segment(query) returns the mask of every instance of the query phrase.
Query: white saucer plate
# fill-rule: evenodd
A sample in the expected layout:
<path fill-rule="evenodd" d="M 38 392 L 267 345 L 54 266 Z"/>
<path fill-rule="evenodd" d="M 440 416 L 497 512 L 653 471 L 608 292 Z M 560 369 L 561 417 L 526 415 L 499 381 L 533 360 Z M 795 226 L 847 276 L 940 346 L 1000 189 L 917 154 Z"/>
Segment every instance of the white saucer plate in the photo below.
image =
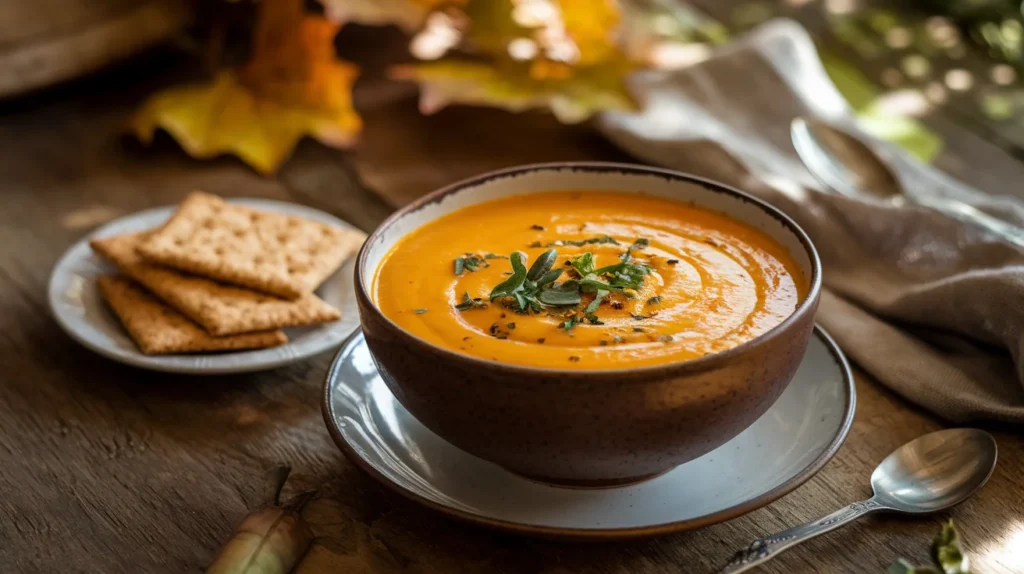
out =
<path fill-rule="evenodd" d="M 353 282 L 355 257 L 351 257 L 315 292 L 325 301 L 341 311 L 342 317 L 339 321 L 312 326 L 284 329 L 290 341 L 279 347 L 226 353 L 166 355 L 144 355 L 125 332 L 116 316 L 107 308 L 97 287 L 96 278 L 101 275 L 116 273 L 116 268 L 92 252 L 88 244 L 90 239 L 140 231 L 154 228 L 164 223 L 177 207 L 167 206 L 144 211 L 118 219 L 97 230 L 71 247 L 61 258 L 51 273 L 48 291 L 49 305 L 60 326 L 80 344 L 110 359 L 145 369 L 188 374 L 211 374 L 253 372 L 280 367 L 336 347 L 357 328 L 359 321 Z M 347 229 L 355 229 L 352 225 L 324 212 L 301 205 L 263 199 L 231 199 L 231 203 L 265 211 L 295 215 Z"/>
<path fill-rule="evenodd" d="M 773 406 L 750 427 L 720 448 L 655 478 L 641 483 L 604 489 L 565 488 L 532 481 L 462 451 L 430 431 L 402 407 L 380 377 L 361 332 L 354 333 L 342 347 L 328 374 L 322 410 L 329 430 L 336 443 L 353 462 L 388 487 L 417 502 L 451 516 L 498 529 L 546 537 L 576 539 L 627 539 L 692 529 L 731 519 L 763 506 L 792 491 L 814 475 L 838 451 L 852 424 L 855 405 L 854 383 L 847 361 L 829 336 L 817 327 L 807 352 L 792 382 Z"/>

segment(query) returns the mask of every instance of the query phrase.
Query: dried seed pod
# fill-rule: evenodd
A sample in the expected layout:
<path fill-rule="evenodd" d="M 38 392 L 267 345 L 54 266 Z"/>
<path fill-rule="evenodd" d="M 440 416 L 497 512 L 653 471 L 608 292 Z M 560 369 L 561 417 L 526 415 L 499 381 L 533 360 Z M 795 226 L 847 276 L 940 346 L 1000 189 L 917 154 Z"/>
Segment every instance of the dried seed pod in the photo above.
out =
<path fill-rule="evenodd" d="M 300 514 L 302 506 L 312 497 L 312 493 L 304 493 L 285 506 L 278 506 L 279 493 L 290 470 L 286 467 L 278 467 L 271 472 L 272 479 L 277 481 L 268 505 L 251 513 L 240 523 L 232 537 L 225 544 L 217 556 L 206 570 L 206 574 L 287 574 L 293 569 L 308 549 L 313 539 L 313 532 Z"/>

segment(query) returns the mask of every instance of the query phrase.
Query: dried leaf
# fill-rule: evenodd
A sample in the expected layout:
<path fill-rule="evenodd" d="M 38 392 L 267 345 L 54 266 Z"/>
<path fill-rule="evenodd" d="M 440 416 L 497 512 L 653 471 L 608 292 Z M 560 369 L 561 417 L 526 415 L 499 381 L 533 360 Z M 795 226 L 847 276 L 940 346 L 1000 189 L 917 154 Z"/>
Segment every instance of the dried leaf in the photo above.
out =
<path fill-rule="evenodd" d="M 357 74 L 356 66 L 336 59 L 333 40 L 339 25 L 304 13 L 302 0 L 264 0 L 261 4 L 250 61 L 240 69 L 221 72 L 211 83 L 169 88 L 150 97 L 133 118 L 131 128 L 141 141 L 149 144 L 157 128 L 166 129 L 192 157 L 207 158 L 226 153 L 234 154 L 262 173 L 269 174 L 276 171 L 303 136 L 308 135 L 331 147 L 345 147 L 354 143 L 362 122 L 351 106 L 351 87 Z"/>
<path fill-rule="evenodd" d="M 612 109 L 628 111 L 636 109 L 637 104 L 626 88 L 625 77 L 632 66 L 625 61 L 612 62 L 597 66 L 578 68 L 553 62 L 520 63 L 514 62 L 490 63 L 452 59 L 394 68 L 392 77 L 417 81 L 421 85 L 420 108 L 423 113 L 431 114 L 452 103 L 491 106 L 518 112 L 533 108 L 549 108 L 559 120 L 565 123 L 578 123 L 601 111 Z"/>
<path fill-rule="evenodd" d="M 400 67 L 393 72 L 395 77 L 418 81 L 422 86 L 421 111 L 430 114 L 452 103 L 500 107 L 517 112 L 532 108 L 550 108 L 559 120 L 569 124 L 583 121 L 595 113 L 606 109 L 633 110 L 637 105 L 625 87 L 625 78 L 635 67 L 615 41 L 621 18 L 619 4 L 614 0 L 558 0 L 551 2 L 514 2 L 510 0 L 468 0 L 460 18 L 462 38 L 457 48 L 478 58 L 450 58 L 429 63 Z"/>

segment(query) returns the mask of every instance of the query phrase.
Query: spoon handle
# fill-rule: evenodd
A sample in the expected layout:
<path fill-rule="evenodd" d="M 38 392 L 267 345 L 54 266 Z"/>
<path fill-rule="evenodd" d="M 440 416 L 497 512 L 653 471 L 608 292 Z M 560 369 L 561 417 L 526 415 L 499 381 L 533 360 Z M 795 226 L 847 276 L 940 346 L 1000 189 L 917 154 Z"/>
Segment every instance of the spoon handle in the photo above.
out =
<path fill-rule="evenodd" d="M 778 554 L 791 547 L 846 524 L 870 512 L 886 508 L 874 499 L 854 503 L 827 516 L 754 541 L 747 548 L 736 553 L 731 562 L 719 574 L 733 574 L 746 571 L 773 558 Z"/>
<path fill-rule="evenodd" d="M 919 197 L 914 200 L 921 205 L 938 211 L 956 219 L 976 225 L 992 233 L 1017 246 L 1024 247 L 1024 229 L 996 218 L 966 203 L 955 199 Z"/>

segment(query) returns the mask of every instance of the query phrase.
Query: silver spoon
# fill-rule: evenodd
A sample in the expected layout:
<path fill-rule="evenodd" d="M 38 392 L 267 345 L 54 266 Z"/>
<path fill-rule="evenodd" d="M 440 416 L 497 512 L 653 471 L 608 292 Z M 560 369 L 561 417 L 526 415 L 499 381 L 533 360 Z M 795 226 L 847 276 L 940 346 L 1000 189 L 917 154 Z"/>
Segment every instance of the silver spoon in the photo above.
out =
<path fill-rule="evenodd" d="M 1024 247 L 1024 229 L 991 216 L 964 202 L 948 198 L 924 197 L 909 197 L 903 193 L 903 188 L 887 163 L 855 135 L 818 119 L 797 117 L 791 122 L 791 138 L 798 155 L 812 175 L 828 188 L 842 195 L 859 199 L 876 197 L 895 205 L 904 205 L 911 202 L 933 209 L 958 220 L 978 226 L 1018 246 Z"/>
<path fill-rule="evenodd" d="M 997 446 L 993 437 L 987 432 L 975 429 L 949 429 L 924 435 L 904 445 L 890 454 L 871 474 L 873 495 L 870 499 L 852 504 L 825 517 L 755 541 L 737 554 L 720 574 L 731 574 L 746 571 L 769 560 L 788 548 L 844 525 L 870 512 L 885 511 L 914 514 L 935 512 L 949 508 L 967 499 L 985 484 L 995 467 L 997 459 Z"/>

